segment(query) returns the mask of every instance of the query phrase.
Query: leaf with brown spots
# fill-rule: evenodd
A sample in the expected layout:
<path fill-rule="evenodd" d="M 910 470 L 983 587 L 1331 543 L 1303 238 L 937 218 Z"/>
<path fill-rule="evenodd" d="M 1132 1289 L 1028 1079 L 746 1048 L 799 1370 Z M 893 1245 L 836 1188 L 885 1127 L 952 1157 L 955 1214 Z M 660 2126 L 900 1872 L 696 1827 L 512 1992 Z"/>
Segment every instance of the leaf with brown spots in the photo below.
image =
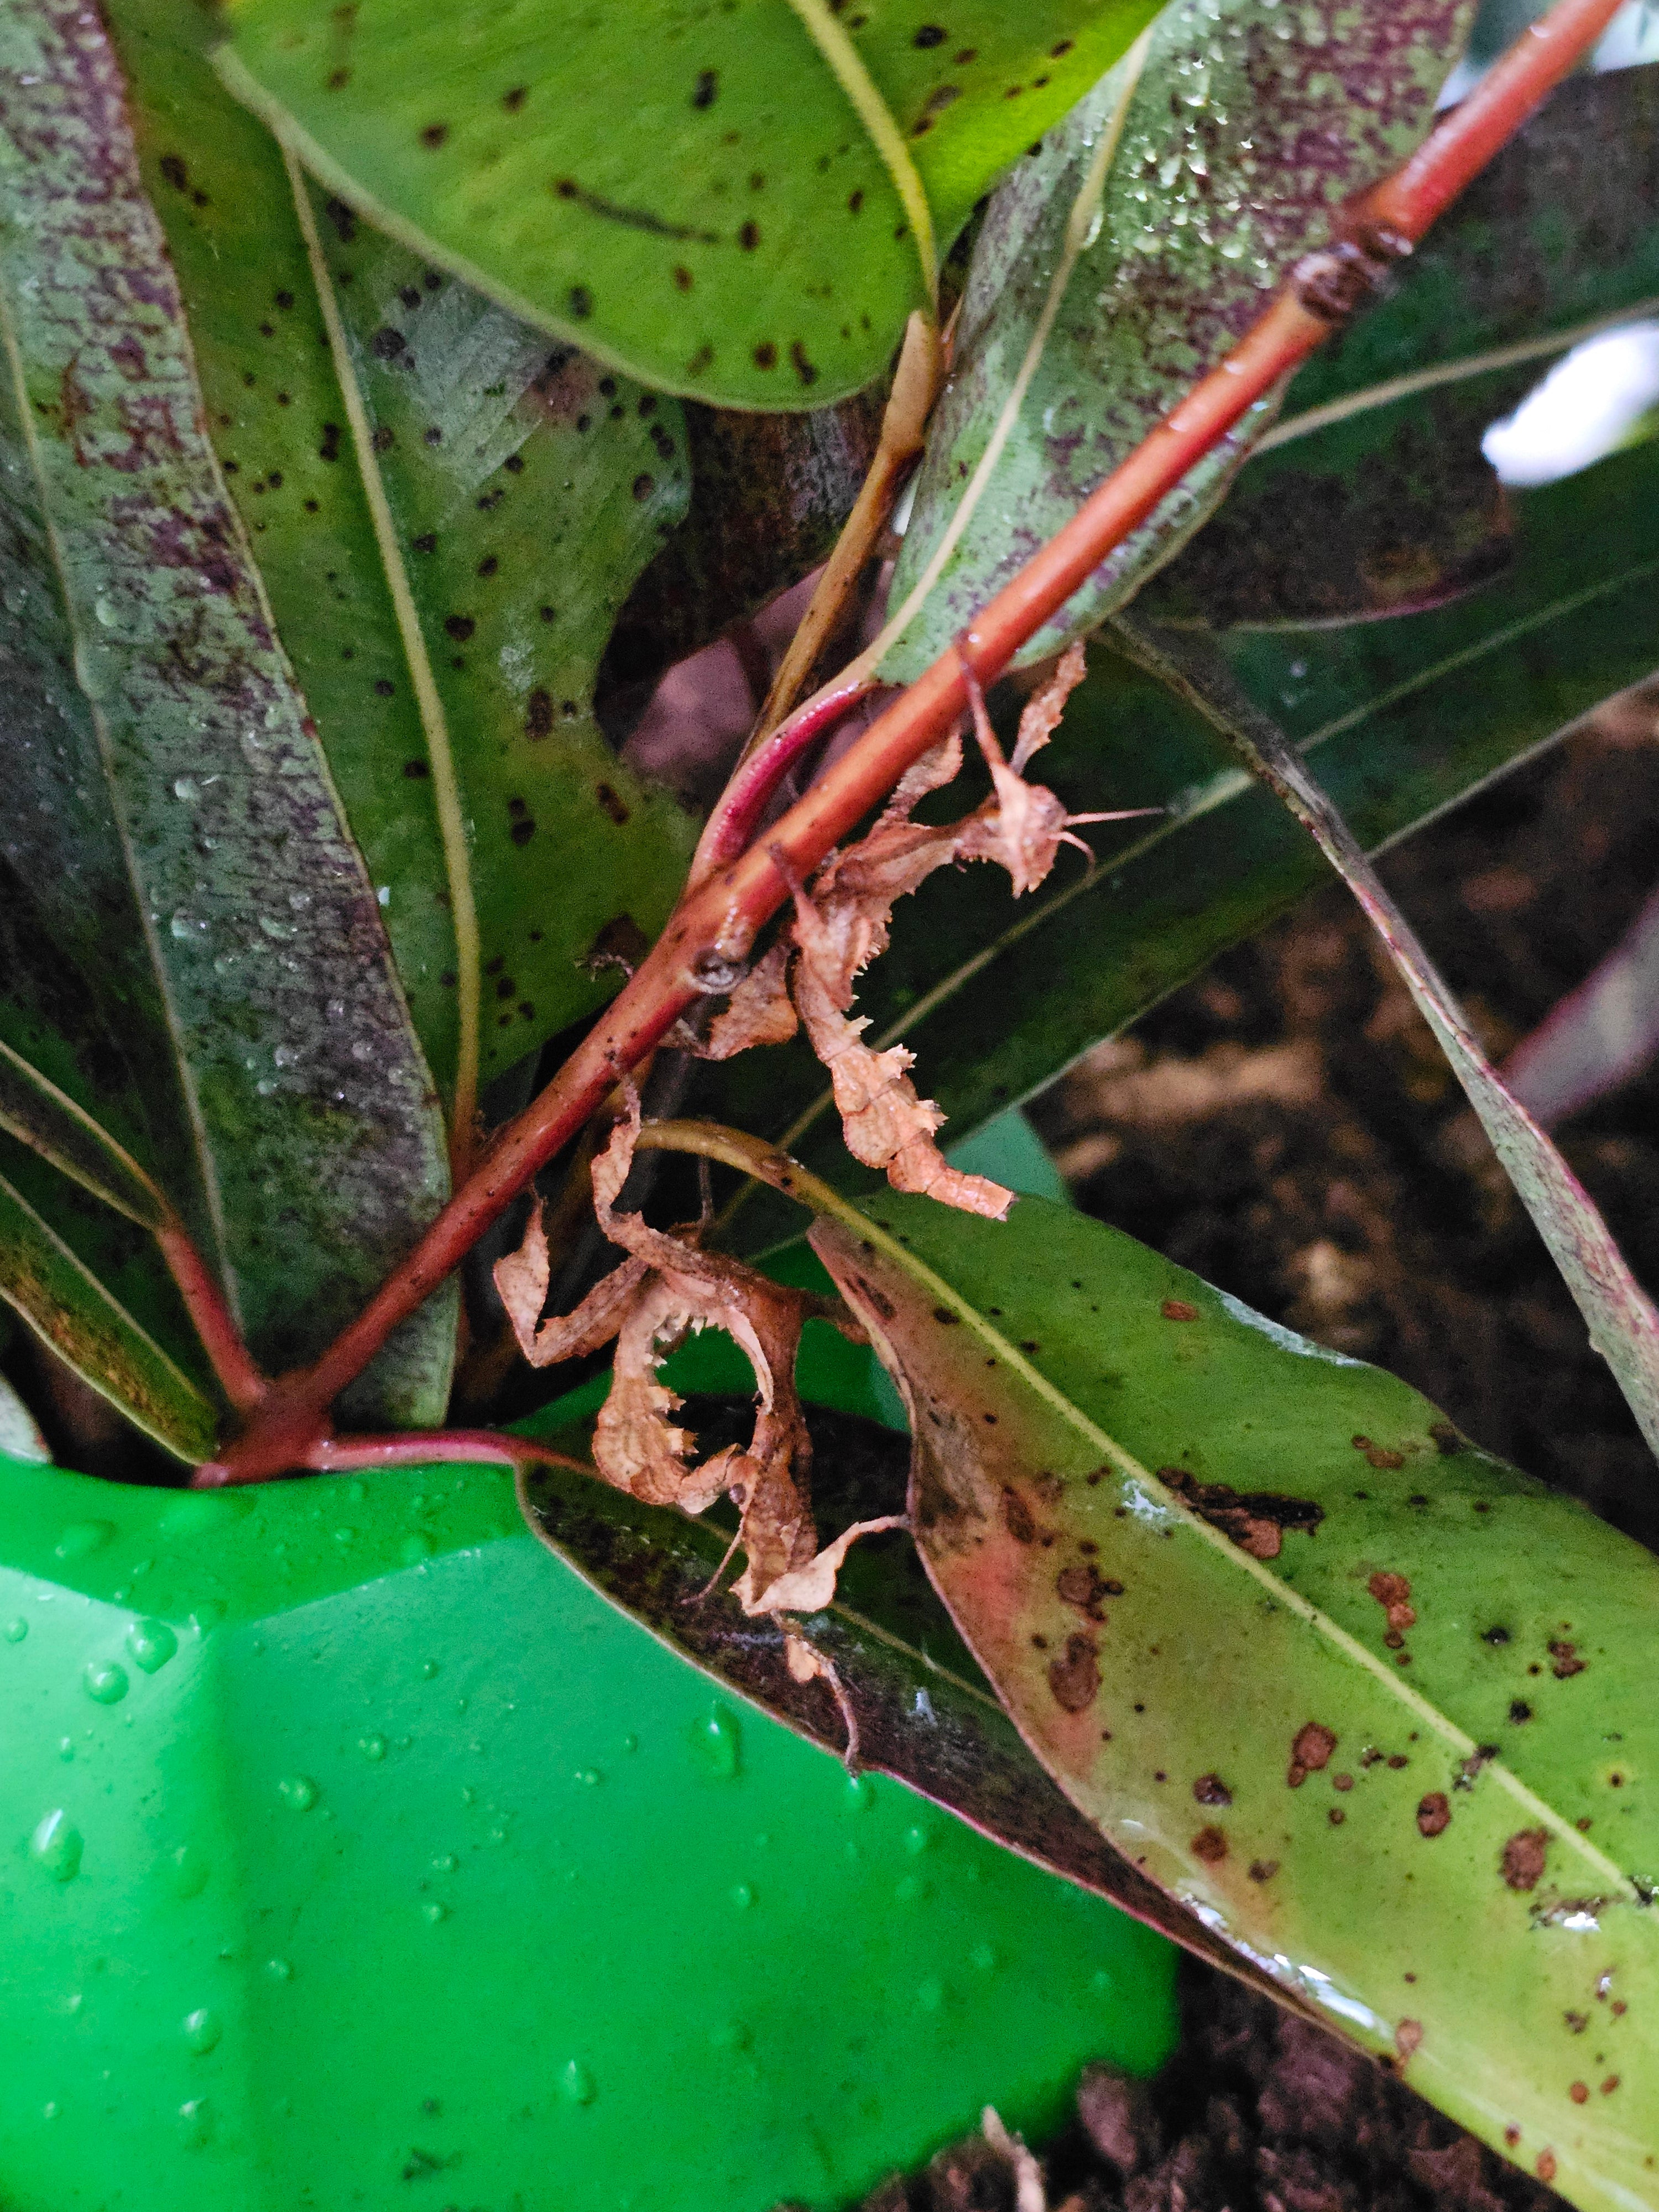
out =
<path fill-rule="evenodd" d="M 228 81 L 355 203 L 368 203 L 385 226 L 566 337 L 574 337 L 665 387 L 737 406 L 789 408 L 855 392 L 884 368 L 910 309 L 935 296 L 939 259 L 994 179 L 1085 93 L 1147 21 L 1152 0 L 1037 0 L 1014 10 L 990 0 L 953 0 L 947 36 L 915 1 L 866 12 L 769 7 L 685 15 L 669 0 L 635 0 L 626 15 L 502 15 L 484 0 L 455 0 L 436 18 L 398 0 L 362 0 L 354 10 L 351 70 L 339 72 L 330 27 L 300 0 L 246 0 L 233 16 Z"/>
<path fill-rule="evenodd" d="M 1587 2121 L 1550 2030 L 1609 1967 L 1640 1998 L 1626 2021 L 1659 2012 L 1659 1927 L 1643 1903 L 1648 1875 L 1636 1824 L 1608 1820 L 1603 1732 L 1620 1734 L 1618 1808 L 1659 1767 L 1659 1712 L 1609 1668 L 1559 1686 L 1528 1672 L 1548 1640 L 1631 1651 L 1659 1598 L 1659 1562 L 1589 1515 L 1470 1447 L 1449 1459 L 1437 1449 L 1436 1411 L 1394 1379 L 1288 1335 L 1097 1221 L 1030 1199 L 1002 1225 L 886 1195 L 812 1231 L 811 1239 L 907 1399 L 914 1437 L 909 1514 L 927 1571 L 1025 1740 L 1078 1807 L 1176 1898 L 1376 2053 L 1409 2057 L 1415 2085 L 1489 2140 L 1516 2110 L 1554 2137 L 1562 2184 L 1579 2203 L 1610 2212 L 1659 2142 Z M 1318 1510 L 1310 1531 L 1262 1560 L 1205 1510 L 1214 1490 L 1247 1499 L 1267 1480 Z M 1659 2112 L 1659 2039 L 1639 2026 L 1631 2038 L 1650 2106 Z M 1379 1610 L 1413 1630 L 1409 1674 L 1378 1647 Z M 1353 1435 L 1385 1437 L 1397 1463 L 1354 1474 Z M 1492 1748 L 1522 1676 L 1535 1717 Z M 1401 1981 L 1409 1973 L 1415 2041 L 1397 2041 Z M 1510 1640 L 1480 1640 L 1499 1586 Z M 1173 1350 L 1164 1301 L 1193 1310 Z M 1123 1589 L 1091 1618 L 1097 1577 Z M 1433 1512 L 1412 1503 L 1432 1479 Z"/>
<path fill-rule="evenodd" d="M 214 17 L 161 0 L 112 0 L 107 14 L 129 82 L 141 164 L 177 272 L 206 404 L 204 421 L 356 841 L 363 850 L 411 1015 L 447 1102 L 456 1074 L 465 958 L 463 898 L 469 889 L 477 922 L 478 1054 L 485 1082 L 605 1002 L 617 979 L 581 964 L 598 931 L 623 911 L 655 934 L 678 892 L 695 834 L 677 805 L 643 788 L 617 760 L 592 713 L 597 672 L 619 604 L 687 510 L 687 440 L 678 406 L 563 347 L 385 236 L 320 191 L 299 205 L 278 147 L 221 84 L 207 58 Z M 169 181 L 169 161 L 182 147 L 204 205 Z M 453 773 L 462 825 L 443 823 L 446 768 Z M 372 501 L 383 493 L 390 539 L 377 534 Z M 307 249 L 306 212 L 322 252 L 320 270 Z M 332 345 L 324 308 L 340 318 Z"/>

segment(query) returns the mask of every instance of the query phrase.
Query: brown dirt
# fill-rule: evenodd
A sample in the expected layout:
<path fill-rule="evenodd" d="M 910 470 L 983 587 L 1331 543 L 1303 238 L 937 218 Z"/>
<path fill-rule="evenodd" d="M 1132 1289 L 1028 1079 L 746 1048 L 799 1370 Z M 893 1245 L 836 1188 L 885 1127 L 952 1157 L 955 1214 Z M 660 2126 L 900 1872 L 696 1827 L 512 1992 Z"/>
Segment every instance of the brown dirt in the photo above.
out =
<path fill-rule="evenodd" d="M 1335 884 L 1253 942 L 1236 949 L 1121 1038 L 1095 1049 L 1042 1102 L 1036 1116 L 1083 1205 L 1278 1320 L 1409 1379 L 1480 1443 L 1574 1492 L 1625 1529 L 1659 1548 L 1659 1504 L 1649 1458 L 1619 1393 L 1428 1031 L 1346 889 Z M 1659 861 L 1659 697 L 1651 694 L 1510 777 L 1389 855 L 1382 871 L 1495 1054 L 1505 1054 L 1612 947 L 1652 889 Z M 1650 1071 L 1558 1132 L 1565 1156 L 1599 1202 L 1643 1280 L 1659 1285 L 1659 1072 Z"/>
<path fill-rule="evenodd" d="M 1153 2084 L 1133 2084 L 1101 2068 L 1086 2071 L 1078 2089 L 1075 2121 L 1041 2153 L 1048 2205 L 1055 2212 L 1562 2212 L 1561 2200 L 1480 2146 L 1368 2060 L 1224 1978 L 1188 1962 L 1183 1972 L 1184 2037 L 1178 2055 Z M 890 2182 L 867 2201 L 863 2212 L 1018 2212 L 1014 2176 L 1007 2160 L 979 2138 L 943 2152 L 921 2175 Z"/>

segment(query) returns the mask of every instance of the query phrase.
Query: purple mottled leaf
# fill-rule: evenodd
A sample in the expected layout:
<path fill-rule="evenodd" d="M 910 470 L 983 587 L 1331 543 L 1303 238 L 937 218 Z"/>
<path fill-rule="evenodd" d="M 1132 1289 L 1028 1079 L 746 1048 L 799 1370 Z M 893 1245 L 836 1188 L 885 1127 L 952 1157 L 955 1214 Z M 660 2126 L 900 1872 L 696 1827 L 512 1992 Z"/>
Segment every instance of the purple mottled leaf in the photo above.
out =
<path fill-rule="evenodd" d="M 973 256 L 950 386 L 936 415 L 893 594 L 900 609 L 929 577 L 962 507 L 971 509 L 959 540 L 881 664 L 896 681 L 916 676 L 1252 323 L 1295 259 L 1327 241 L 1345 201 L 1395 168 L 1420 140 L 1470 25 L 1469 0 L 1425 0 L 1354 8 L 1324 0 L 1289 11 L 1258 0 L 1181 0 L 1158 20 L 1137 80 L 1133 53 L 1103 81 L 995 194 Z M 1273 409 L 1264 401 L 1109 560 L 1023 654 L 1035 659 L 1097 621 L 1177 549 L 1214 506 Z M 999 434 L 1007 441 L 980 488 L 975 477 Z M 1011 395 L 1031 353 L 1039 356 L 1017 408 Z M 1066 275 L 1067 229 L 1087 240 Z"/>
<path fill-rule="evenodd" d="M 30 962 L 64 961 L 94 978 L 146 1100 L 150 1165 L 220 1261 L 257 1355 L 278 1368 L 319 1351 L 417 1234 L 447 1187 L 443 1131 L 428 1074 L 392 970 L 376 893 L 345 825 L 305 703 L 272 629 L 258 574 L 212 454 L 178 291 L 160 227 L 141 186 L 118 70 L 100 24 L 82 9 L 33 0 L 0 18 L 0 209 L 10 241 L 0 278 L 9 373 L 0 396 L 4 472 L 0 480 L 0 641 L 21 681 L 7 693 L 5 866 L 33 910 Z M 441 1298 L 408 1327 L 360 1391 L 360 1413 L 381 1420 L 428 1420 L 441 1414 L 452 1354 L 453 1313 Z M 8 978 L 6 996 L 36 1021 L 48 1010 L 39 977 Z"/>

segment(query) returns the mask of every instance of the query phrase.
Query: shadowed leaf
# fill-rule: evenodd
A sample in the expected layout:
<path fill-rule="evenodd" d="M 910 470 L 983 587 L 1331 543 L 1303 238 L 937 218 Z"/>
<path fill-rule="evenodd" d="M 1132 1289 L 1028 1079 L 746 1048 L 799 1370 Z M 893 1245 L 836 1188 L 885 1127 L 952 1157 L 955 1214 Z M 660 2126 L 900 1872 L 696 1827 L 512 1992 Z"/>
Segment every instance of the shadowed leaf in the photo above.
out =
<path fill-rule="evenodd" d="M 0 1126 L 110 1206 L 145 1228 L 155 1229 L 167 1217 L 166 1202 L 148 1174 L 94 1121 L 11 1048 L 0 1040 Z"/>
<path fill-rule="evenodd" d="M 398 0 L 366 0 L 345 16 L 314 0 L 239 0 L 223 68 L 240 95 L 258 106 L 314 170 L 382 224 L 531 319 L 664 387 L 727 404 L 786 409 L 856 391 L 884 369 L 910 311 L 929 300 L 939 258 L 989 184 L 1097 78 L 1152 12 L 1147 0 L 1039 0 L 1016 12 L 984 0 L 954 5 L 944 24 L 919 0 L 848 15 L 823 0 L 749 0 L 732 7 L 641 0 L 624 15 L 504 12 L 475 0 L 432 14 Z"/>
<path fill-rule="evenodd" d="M 1565 346 L 1607 317 L 1651 307 L 1659 298 L 1659 69 L 1640 68 L 1569 81 L 1477 179 L 1417 252 L 1394 293 L 1312 359 L 1293 380 L 1280 421 L 1264 435 L 1224 505 L 1197 537 L 1148 586 L 1142 609 L 1151 618 L 1224 623 L 1340 620 L 1409 611 L 1486 580 L 1510 553 L 1510 515 L 1480 445 L 1486 427 L 1517 401 Z"/>
<path fill-rule="evenodd" d="M 213 1407 L 72 1253 L 68 1246 L 8 1182 L 0 1177 L 0 1297 L 21 1316 L 51 1349 L 141 1429 L 181 1459 L 194 1463 L 211 1456 L 216 1441 L 217 1419 Z"/>
<path fill-rule="evenodd" d="M 1646 1551 L 1471 1445 L 1402 1382 L 1294 1337 L 1111 1229 L 1033 1199 L 1000 1227 L 899 1198 L 874 1205 L 866 1234 L 820 1222 L 811 1240 L 909 1395 L 915 1437 L 911 1509 L 929 1572 L 1024 1737 L 1081 1811 L 1224 1938 L 1458 2119 L 1588 2209 L 1645 2202 L 1659 2100 L 1659 1929 L 1651 1909 L 1650 1823 L 1629 1806 L 1659 1744 L 1638 1657 L 1659 1589 L 1659 1566 Z M 1594 2051 L 1605 2056 L 1591 2096 L 1582 2087 Z"/>

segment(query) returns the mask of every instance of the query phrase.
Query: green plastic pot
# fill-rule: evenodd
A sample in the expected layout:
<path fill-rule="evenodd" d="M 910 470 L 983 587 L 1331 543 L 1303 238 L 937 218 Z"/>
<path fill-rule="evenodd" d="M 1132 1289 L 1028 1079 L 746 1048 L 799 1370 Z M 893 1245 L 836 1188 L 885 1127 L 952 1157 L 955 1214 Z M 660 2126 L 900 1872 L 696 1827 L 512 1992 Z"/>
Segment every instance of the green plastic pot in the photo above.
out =
<path fill-rule="evenodd" d="M 506 1474 L 482 1468 L 297 1482 L 214 1495 L 127 1487 L 0 1459 L 0 2202 L 9 2212 L 289 2212 L 430 2206 L 433 2212 L 761 2212 L 785 2199 L 835 2207 L 975 2125 L 986 2102 L 1031 2134 L 1056 2123 L 1083 2061 L 1150 2070 L 1173 2039 L 1170 1948 L 1109 1906 L 999 1850 L 890 1781 L 859 1779 L 759 1712 L 738 1706 L 600 1600 L 523 1529 Z"/>

